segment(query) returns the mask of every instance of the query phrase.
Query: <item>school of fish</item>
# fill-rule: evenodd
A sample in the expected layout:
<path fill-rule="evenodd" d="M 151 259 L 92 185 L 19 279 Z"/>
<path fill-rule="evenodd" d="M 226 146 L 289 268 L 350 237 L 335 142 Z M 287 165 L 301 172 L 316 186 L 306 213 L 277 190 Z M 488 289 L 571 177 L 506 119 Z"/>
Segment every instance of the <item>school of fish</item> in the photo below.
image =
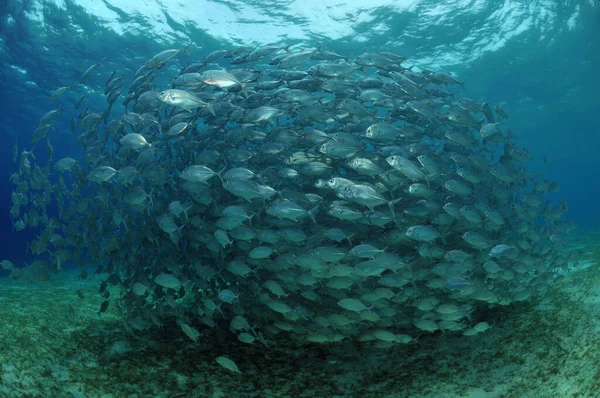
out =
<path fill-rule="evenodd" d="M 566 219 L 567 204 L 550 202 L 545 195 L 559 191 L 559 185 L 527 171 L 523 166 L 531 157 L 507 126 L 508 115 L 503 108 L 465 98 L 464 84 L 448 73 L 412 67 L 406 57 L 389 52 L 365 53 L 353 59 L 322 49 L 295 49 L 288 45 L 221 49 L 179 69 L 177 56 L 189 48 L 166 50 L 146 61 L 132 77 L 116 71 L 106 77 L 104 89 L 105 107 L 88 99 L 87 81 L 100 77 L 105 60 L 91 66 L 76 83 L 54 90 L 49 101 L 56 103 L 79 90 L 85 91 L 72 107 L 68 101 L 45 114 L 31 138 L 32 148 L 13 154 L 19 169 L 10 176 L 15 186 L 10 213 L 17 231 L 30 227 L 40 230 L 28 249 L 40 258 L 24 269 L 3 261 L 14 277 L 43 281 L 72 261 L 79 265 L 98 264 L 103 301 L 99 314 L 114 306 L 122 313 L 127 328 L 136 333 L 174 323 L 195 343 L 209 327 L 247 344 L 269 344 L 276 336 L 308 343 L 333 343 L 345 340 L 370 341 L 380 347 L 409 343 L 425 333 L 481 334 L 491 327 L 480 310 L 542 296 L 560 270 L 566 271 L 576 255 L 567 250 L 567 235 L 576 226 Z M 57 117 L 69 119 L 81 156 L 56 158 L 51 142 L 69 134 L 55 131 Z M 230 359 L 221 356 L 216 361 L 231 371 L 240 372 Z M 115 286 L 121 294 L 110 296 L 108 286 Z M 38 164 L 36 158 L 49 158 L 47 164 Z"/>

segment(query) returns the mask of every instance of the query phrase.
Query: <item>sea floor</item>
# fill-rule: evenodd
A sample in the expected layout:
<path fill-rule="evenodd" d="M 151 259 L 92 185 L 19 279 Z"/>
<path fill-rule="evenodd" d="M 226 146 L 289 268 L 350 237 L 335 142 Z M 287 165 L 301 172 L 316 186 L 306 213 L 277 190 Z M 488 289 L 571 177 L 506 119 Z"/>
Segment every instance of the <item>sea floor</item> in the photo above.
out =
<path fill-rule="evenodd" d="M 483 334 L 470 337 L 448 334 L 422 335 L 416 343 L 381 350 L 372 345 L 343 342 L 333 345 L 294 346 L 284 341 L 272 341 L 269 348 L 259 345 L 246 345 L 232 338 L 228 331 L 216 331 L 194 343 L 176 327 L 166 327 L 136 336 L 126 330 L 116 309 L 112 305 L 103 315 L 97 315 L 102 299 L 98 293 L 100 277 L 78 281 L 78 271 L 63 272 L 42 283 L 31 283 L 0 278 L 0 397 L 101 397 L 105 398 L 180 397 L 296 397 L 475 398 L 546 398 L 600 398 L 600 234 L 584 234 L 574 242 L 584 249 L 583 260 L 575 271 L 556 281 L 547 295 L 529 302 L 486 310 L 484 316 L 494 327 Z M 222 354 L 235 361 L 243 374 L 235 374 L 218 365 L 214 359 Z"/>

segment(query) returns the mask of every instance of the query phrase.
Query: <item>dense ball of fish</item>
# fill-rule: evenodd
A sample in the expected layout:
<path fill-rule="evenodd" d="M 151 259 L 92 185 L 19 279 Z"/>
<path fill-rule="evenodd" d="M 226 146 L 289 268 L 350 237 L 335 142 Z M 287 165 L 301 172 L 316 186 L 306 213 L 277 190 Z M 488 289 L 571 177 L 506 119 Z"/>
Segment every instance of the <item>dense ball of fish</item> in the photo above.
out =
<path fill-rule="evenodd" d="M 404 57 L 391 53 L 362 54 L 352 61 L 334 52 L 267 46 L 256 49 L 238 48 L 216 51 L 176 72 L 174 59 L 182 50 L 168 50 L 154 56 L 136 72 L 126 92 L 127 77 L 116 71 L 105 81 L 106 109 L 90 109 L 72 117 L 71 125 L 85 154 L 80 160 L 66 157 L 44 166 L 37 165 L 32 151 L 14 152 L 20 170 L 11 177 L 16 185 L 11 212 L 16 228 L 43 226 L 41 235 L 29 245 L 33 253 L 51 252 L 51 264 L 39 270 L 60 270 L 69 259 L 103 264 L 96 272 L 109 274 L 100 289 L 106 298 L 101 313 L 113 302 L 123 311 L 128 329 L 139 332 L 175 321 L 192 341 L 197 341 L 205 329 L 223 325 L 243 343 L 265 343 L 276 334 L 308 343 L 334 343 L 346 339 L 373 341 L 382 346 L 411 343 L 419 334 L 443 331 L 473 335 L 485 332 L 490 325 L 476 315 L 477 309 L 526 300 L 544 292 L 558 270 L 568 266 L 564 235 L 575 226 L 564 219 L 567 207 L 546 201 L 545 194 L 559 190 L 557 185 L 527 172 L 522 165 L 531 158 L 507 128 L 505 110 L 461 97 L 463 83 L 444 72 L 411 69 Z M 31 141 L 45 140 L 49 158 L 55 156 L 50 140 L 59 108 L 45 114 Z M 45 208 L 54 200 L 60 208 L 60 219 L 49 217 Z M 80 84 L 103 68 L 100 62 L 84 72 Z M 54 101 L 75 88 L 66 85 L 51 94 Z M 108 298 L 107 283 L 120 287 L 120 297 Z M 86 93 L 75 104 L 76 114 L 86 102 Z"/>

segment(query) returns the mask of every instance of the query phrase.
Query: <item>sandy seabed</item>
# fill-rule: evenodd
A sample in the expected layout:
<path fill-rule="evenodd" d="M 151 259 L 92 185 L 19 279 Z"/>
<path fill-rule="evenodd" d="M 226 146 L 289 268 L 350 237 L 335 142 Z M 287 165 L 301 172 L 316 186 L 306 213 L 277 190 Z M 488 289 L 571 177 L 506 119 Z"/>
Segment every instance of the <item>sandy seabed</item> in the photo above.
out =
<path fill-rule="evenodd" d="M 102 298 L 98 291 L 103 276 L 91 276 L 80 282 L 78 269 L 53 275 L 49 282 L 37 283 L 0 278 L 0 397 L 114 398 L 177 397 L 291 397 L 477 398 L 600 398 L 600 233 L 581 233 L 573 243 L 585 251 L 576 270 L 556 280 L 547 295 L 527 302 L 478 311 L 493 327 L 485 333 L 469 337 L 451 333 L 420 336 L 417 342 L 383 349 L 368 343 L 345 341 L 336 344 L 296 346 L 286 341 L 284 335 L 267 348 L 257 343 L 247 345 L 240 342 L 227 330 L 208 331 L 194 344 L 175 324 L 133 334 L 124 327 L 120 313 L 112 303 L 104 314 L 98 314 Z M 235 361 L 242 374 L 234 374 L 218 365 L 214 359 L 222 354 Z M 118 291 L 112 290 L 112 297 L 118 297 Z"/>

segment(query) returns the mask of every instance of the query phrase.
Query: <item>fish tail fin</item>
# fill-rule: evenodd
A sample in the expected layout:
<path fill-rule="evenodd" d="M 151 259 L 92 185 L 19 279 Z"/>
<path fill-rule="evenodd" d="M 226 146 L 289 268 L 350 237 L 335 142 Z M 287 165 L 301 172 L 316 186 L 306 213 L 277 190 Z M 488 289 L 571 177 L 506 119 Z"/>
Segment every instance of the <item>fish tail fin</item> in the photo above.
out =
<path fill-rule="evenodd" d="M 212 115 L 216 117 L 216 114 L 213 105 L 213 103 L 216 101 L 212 101 L 208 103 L 207 102 L 206 107 Z"/>
<path fill-rule="evenodd" d="M 315 216 L 317 213 L 319 209 L 319 206 L 317 205 L 308 211 L 308 214 L 311 219 L 316 226 L 317 224 Z"/>
<path fill-rule="evenodd" d="M 154 207 L 154 204 L 152 196 L 153 193 L 155 188 L 153 187 L 150 192 L 147 196 L 149 200 L 152 207 Z"/>
<path fill-rule="evenodd" d="M 225 160 L 225 164 L 223 168 L 214 174 L 218 177 L 222 184 L 224 183 L 223 177 L 223 173 L 227 168 L 228 166 L 226 161 Z"/>
<path fill-rule="evenodd" d="M 401 198 L 399 198 L 388 202 L 388 206 L 395 220 L 396 217 L 396 214 L 394 208 L 395 205 L 401 201 Z"/>
<path fill-rule="evenodd" d="M 187 53 L 185 54 L 190 54 L 189 50 L 187 49 L 193 44 L 191 41 L 190 43 L 185 46 L 185 47 L 180 50 L 182 52 Z"/>

